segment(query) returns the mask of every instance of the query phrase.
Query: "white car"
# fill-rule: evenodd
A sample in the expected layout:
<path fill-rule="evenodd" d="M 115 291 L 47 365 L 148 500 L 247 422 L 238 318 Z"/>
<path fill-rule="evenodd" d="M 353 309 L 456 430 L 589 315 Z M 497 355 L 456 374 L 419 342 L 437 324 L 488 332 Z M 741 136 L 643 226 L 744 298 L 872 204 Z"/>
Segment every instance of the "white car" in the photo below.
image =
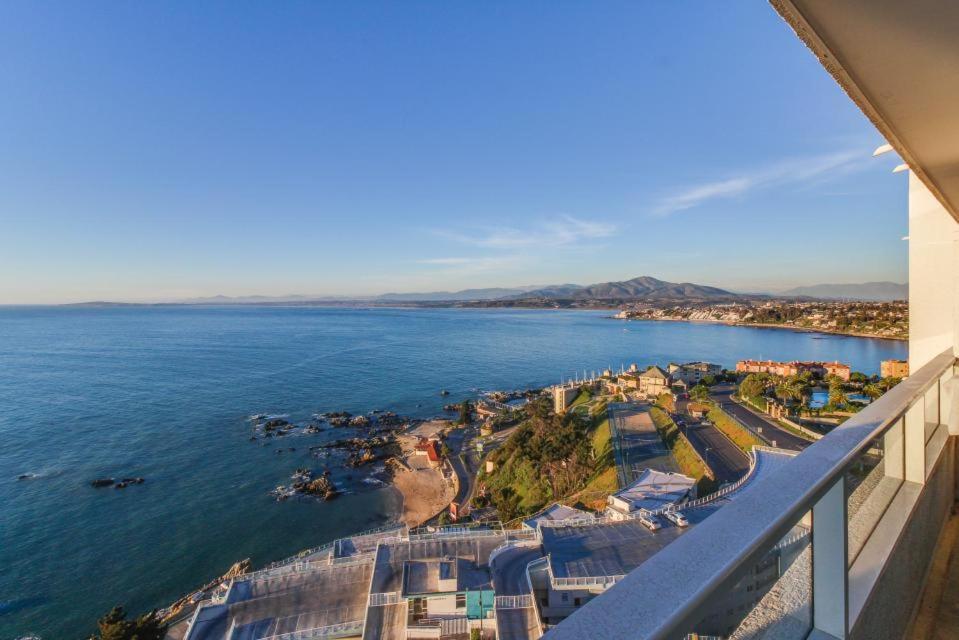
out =
<path fill-rule="evenodd" d="M 669 520 L 679 527 L 687 527 L 689 524 L 688 520 L 685 517 L 680 511 L 668 511 L 663 515 Z"/>
<path fill-rule="evenodd" d="M 641 524 L 642 524 L 652 531 L 655 531 L 660 529 L 662 525 L 656 517 L 647 513 L 642 513 L 638 518 Z"/>

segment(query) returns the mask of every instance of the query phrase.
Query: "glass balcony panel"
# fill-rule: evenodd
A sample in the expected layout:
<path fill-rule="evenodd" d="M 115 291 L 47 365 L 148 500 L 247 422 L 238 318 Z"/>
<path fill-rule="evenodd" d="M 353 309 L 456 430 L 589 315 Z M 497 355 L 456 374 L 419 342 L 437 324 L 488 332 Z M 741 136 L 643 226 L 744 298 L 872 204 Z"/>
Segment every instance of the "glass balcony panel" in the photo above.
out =
<path fill-rule="evenodd" d="M 794 525 L 788 534 L 780 540 L 746 571 L 742 572 L 730 587 L 722 590 L 723 596 L 710 608 L 708 613 L 686 637 L 690 639 L 724 638 L 730 640 L 743 640 L 762 637 L 774 637 L 778 640 L 805 639 L 812 627 L 812 553 L 811 512 Z"/>
<path fill-rule="evenodd" d="M 905 419 L 900 417 L 883 435 L 873 440 L 868 448 L 846 471 L 847 512 L 848 528 L 848 566 L 852 564 L 903 482 L 905 475 Z"/>

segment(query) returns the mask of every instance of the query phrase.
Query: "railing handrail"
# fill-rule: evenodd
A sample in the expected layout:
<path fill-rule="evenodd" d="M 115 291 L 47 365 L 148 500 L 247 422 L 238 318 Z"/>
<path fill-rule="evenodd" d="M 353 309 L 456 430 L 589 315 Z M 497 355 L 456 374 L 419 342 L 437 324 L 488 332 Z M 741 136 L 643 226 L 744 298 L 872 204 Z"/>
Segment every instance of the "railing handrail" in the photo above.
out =
<path fill-rule="evenodd" d="M 842 477 L 845 471 L 909 410 L 956 360 L 950 348 L 934 358 L 916 372 L 820 440 L 812 444 L 787 465 L 771 472 L 746 493 L 734 500 L 652 557 L 600 597 L 589 602 L 549 632 L 554 640 L 564 640 L 599 635 L 611 637 L 634 637 L 654 640 L 681 637 L 698 622 L 715 593 L 735 581 L 742 569 L 757 561 L 784 536 Z M 629 611 L 640 611 L 634 605 L 642 601 L 642 616 L 625 615 Z"/>

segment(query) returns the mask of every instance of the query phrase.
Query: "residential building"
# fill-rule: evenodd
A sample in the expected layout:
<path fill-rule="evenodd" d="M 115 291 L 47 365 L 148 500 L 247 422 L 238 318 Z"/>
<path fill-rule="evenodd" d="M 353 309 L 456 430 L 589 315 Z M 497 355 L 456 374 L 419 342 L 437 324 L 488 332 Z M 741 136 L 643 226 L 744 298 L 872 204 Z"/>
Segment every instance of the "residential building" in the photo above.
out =
<path fill-rule="evenodd" d="M 795 361 L 783 362 L 768 360 L 763 361 L 751 360 L 742 360 L 737 363 L 736 368 L 737 373 L 765 373 L 784 377 L 797 375 L 801 373 L 809 373 L 821 378 L 831 375 L 835 375 L 846 381 L 850 380 L 851 372 L 850 366 L 837 362 L 823 362 Z"/>
<path fill-rule="evenodd" d="M 880 362 L 880 375 L 884 378 L 890 377 L 901 378 L 906 378 L 909 374 L 909 363 L 905 360 L 885 360 Z"/>
<path fill-rule="evenodd" d="M 722 366 L 705 362 L 693 362 L 684 364 L 670 363 L 667 368 L 667 372 L 673 380 L 681 380 L 691 386 L 695 386 L 705 378 L 709 376 L 715 376 L 722 373 Z"/>
<path fill-rule="evenodd" d="M 438 450 L 438 442 L 433 439 L 425 440 L 422 440 L 414 446 L 414 454 L 418 456 L 425 456 L 427 459 L 431 467 L 437 467 L 441 465 L 442 460 Z"/>
<path fill-rule="evenodd" d="M 825 362 L 820 364 L 824 368 L 827 375 L 834 375 L 845 381 L 849 381 L 851 374 L 851 368 L 847 365 L 837 361 L 833 362 Z"/>
<path fill-rule="evenodd" d="M 580 385 L 565 384 L 567 385 L 557 385 L 552 387 L 553 405 L 553 409 L 555 413 L 560 414 L 564 413 L 569 406 L 576 398 L 580 392 Z"/>
<path fill-rule="evenodd" d="M 669 391 L 670 383 L 670 376 L 661 368 L 655 365 L 636 376 L 637 384 L 637 388 L 640 393 L 648 398 L 652 398 Z"/>

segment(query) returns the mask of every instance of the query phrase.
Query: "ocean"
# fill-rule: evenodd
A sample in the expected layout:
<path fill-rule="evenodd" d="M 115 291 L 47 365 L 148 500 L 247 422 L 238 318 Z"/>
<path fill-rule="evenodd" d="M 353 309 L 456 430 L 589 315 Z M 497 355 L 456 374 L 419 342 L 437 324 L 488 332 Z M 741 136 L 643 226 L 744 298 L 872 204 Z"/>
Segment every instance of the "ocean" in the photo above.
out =
<path fill-rule="evenodd" d="M 160 607 L 224 572 L 235 561 L 249 556 L 257 566 L 354 531 L 384 524 L 398 515 L 397 494 L 330 460 L 335 480 L 349 491 L 331 502 L 276 501 L 268 493 L 300 466 L 319 467 L 326 463 L 311 458 L 307 447 L 344 434 L 343 430 L 289 437 L 272 443 L 249 440 L 251 414 L 283 415 L 300 424 L 317 412 L 389 410 L 416 418 L 441 415 L 443 405 L 486 390 L 536 387 L 607 367 L 700 359 L 731 366 L 741 358 L 840 360 L 863 372 L 876 374 L 881 359 L 906 357 L 906 343 L 792 331 L 677 322 L 626 322 L 609 319 L 610 312 L 518 310 L 163 306 L 159 307 L 0 307 L 0 592 L 0 640 L 32 633 L 49 640 L 86 637 L 97 617 L 119 602 L 134 612 Z M 121 490 L 92 488 L 89 481 L 104 476 L 143 476 L 147 482 Z"/>

